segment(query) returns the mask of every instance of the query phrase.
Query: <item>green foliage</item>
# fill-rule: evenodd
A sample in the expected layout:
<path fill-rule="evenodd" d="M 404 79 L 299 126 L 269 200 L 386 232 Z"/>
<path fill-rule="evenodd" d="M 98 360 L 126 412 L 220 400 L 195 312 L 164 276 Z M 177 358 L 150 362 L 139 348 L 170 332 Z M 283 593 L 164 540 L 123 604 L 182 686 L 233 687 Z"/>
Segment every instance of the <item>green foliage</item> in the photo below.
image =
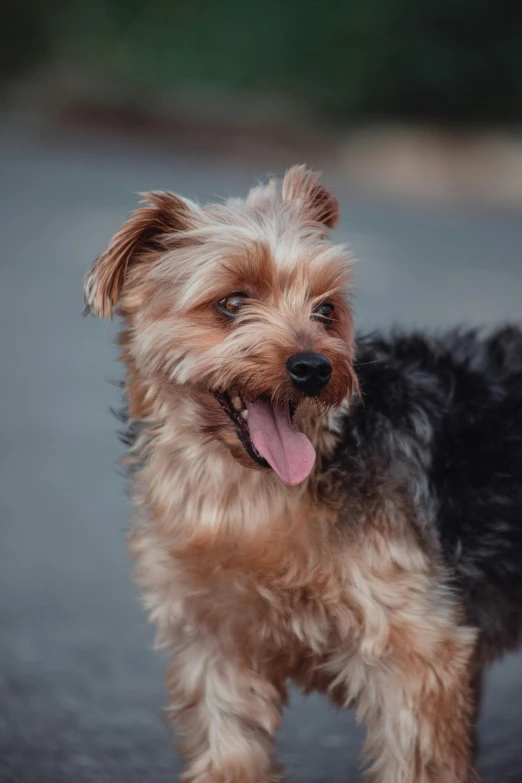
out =
<path fill-rule="evenodd" d="M 520 120 L 522 113 L 522 3 L 518 0 L 323 0 L 265 0 L 261 4 L 240 0 L 194 0 L 182 3 L 177 0 L 46 0 L 8 0 L 11 16 L 19 21 L 13 26 L 20 39 L 15 47 L 12 32 L 0 34 L 11 38 L 7 45 L 9 63 L 4 55 L 0 63 L 4 71 L 13 69 L 13 60 L 24 62 L 46 57 L 79 67 L 101 82 L 139 92 L 200 86 L 241 89 L 289 96 L 308 103 L 312 109 L 340 120 L 397 116 L 426 119 L 470 120 Z"/>

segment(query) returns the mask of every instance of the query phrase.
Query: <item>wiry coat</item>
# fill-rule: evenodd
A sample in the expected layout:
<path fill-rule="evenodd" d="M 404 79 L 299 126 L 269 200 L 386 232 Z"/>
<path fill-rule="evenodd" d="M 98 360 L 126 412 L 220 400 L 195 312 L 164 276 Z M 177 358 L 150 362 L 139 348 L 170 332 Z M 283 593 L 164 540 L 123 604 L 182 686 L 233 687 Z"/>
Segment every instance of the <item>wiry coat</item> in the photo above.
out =
<path fill-rule="evenodd" d="M 344 483 L 344 492 L 353 492 L 353 482 L 379 483 L 386 474 L 404 483 L 405 490 L 416 495 L 424 510 L 422 518 L 428 521 L 427 532 L 439 541 L 455 590 L 462 596 L 470 622 L 480 630 L 480 656 L 484 661 L 521 644 L 522 629 L 522 331 L 516 327 L 506 327 L 489 334 L 475 331 L 456 331 L 431 339 L 421 334 L 369 337 L 359 341 L 356 361 L 363 400 L 344 421 L 344 429 L 330 466 Z"/>
<path fill-rule="evenodd" d="M 337 202 L 312 173 L 295 166 L 282 179 L 254 189 L 245 200 L 200 209 L 173 194 L 157 194 L 120 230 L 85 282 L 88 309 L 107 316 L 116 305 L 124 323 L 121 337 L 129 427 L 127 438 L 136 512 L 129 545 L 150 618 L 158 626 L 158 643 L 171 654 L 168 671 L 169 711 L 186 764 L 183 779 L 192 783 L 265 783 L 277 773 L 271 750 L 289 677 L 307 690 L 318 687 L 342 705 L 353 705 L 368 728 L 366 750 L 368 780 L 377 783 L 463 783 L 475 779 L 471 763 L 472 718 L 476 706 L 471 688 L 483 661 L 518 643 L 516 564 L 520 547 L 517 425 L 522 338 L 512 329 L 482 341 L 472 334 L 428 340 L 421 336 L 361 339 L 355 352 L 349 299 L 350 265 L 346 251 L 328 240 L 326 229 L 336 223 Z M 297 408 L 293 422 L 316 448 L 316 468 L 300 485 L 290 487 L 246 453 L 233 422 L 215 398 L 228 388 Z M 333 366 L 331 383 L 312 401 L 295 392 L 284 366 L 289 356 L 304 350 L 321 352 Z M 233 324 L 215 308 L 222 295 L 247 290 L 248 305 Z M 335 318 L 327 325 L 313 314 L 325 298 L 335 306 Z"/>

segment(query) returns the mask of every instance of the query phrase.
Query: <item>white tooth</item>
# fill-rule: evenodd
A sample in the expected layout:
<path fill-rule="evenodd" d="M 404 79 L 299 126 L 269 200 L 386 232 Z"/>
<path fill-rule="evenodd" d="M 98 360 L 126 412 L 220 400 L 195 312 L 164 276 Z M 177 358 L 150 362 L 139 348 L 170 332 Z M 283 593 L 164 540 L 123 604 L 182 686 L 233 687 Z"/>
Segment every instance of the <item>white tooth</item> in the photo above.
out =
<path fill-rule="evenodd" d="M 242 402 L 240 397 L 238 396 L 234 396 L 232 399 L 232 403 L 236 409 L 240 410 L 242 407 Z"/>
<path fill-rule="evenodd" d="M 242 418 L 246 420 L 248 417 L 248 411 L 247 409 L 243 409 L 240 414 Z"/>

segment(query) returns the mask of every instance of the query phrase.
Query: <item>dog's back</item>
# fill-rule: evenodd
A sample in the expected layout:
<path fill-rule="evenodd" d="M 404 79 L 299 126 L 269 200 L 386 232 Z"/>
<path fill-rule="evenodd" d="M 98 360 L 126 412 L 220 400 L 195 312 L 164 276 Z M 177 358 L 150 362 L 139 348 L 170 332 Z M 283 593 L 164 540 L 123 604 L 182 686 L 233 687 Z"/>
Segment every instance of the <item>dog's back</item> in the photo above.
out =
<path fill-rule="evenodd" d="M 451 333 L 431 340 L 417 333 L 383 338 L 375 335 L 359 340 L 357 366 L 363 401 L 346 419 L 344 436 L 333 459 L 333 466 L 346 483 L 346 488 L 363 487 L 384 472 L 413 496 L 430 530 L 436 532 L 456 585 L 464 598 L 470 620 L 481 629 L 481 656 L 488 659 L 520 644 L 522 630 L 522 331 L 511 326 L 486 336 L 473 331 Z"/>

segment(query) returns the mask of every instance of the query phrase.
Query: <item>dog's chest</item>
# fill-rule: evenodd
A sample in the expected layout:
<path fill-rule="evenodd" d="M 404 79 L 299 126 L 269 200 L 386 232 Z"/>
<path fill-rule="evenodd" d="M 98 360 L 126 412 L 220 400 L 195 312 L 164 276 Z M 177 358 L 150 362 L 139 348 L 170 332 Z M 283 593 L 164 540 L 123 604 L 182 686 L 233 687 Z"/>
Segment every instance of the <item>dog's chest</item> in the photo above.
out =
<path fill-rule="evenodd" d="M 270 655 L 282 650 L 320 654 L 329 647 L 333 636 L 338 636 L 340 627 L 346 629 L 353 624 L 355 613 L 337 549 L 327 535 L 311 535 L 308 525 L 287 525 L 283 528 L 267 526 L 256 534 L 239 538 L 231 534 L 213 538 L 212 543 L 201 540 L 183 552 L 183 572 L 188 583 L 185 590 L 186 611 L 219 632 L 222 637 L 227 634 L 252 649 L 262 649 Z"/>

